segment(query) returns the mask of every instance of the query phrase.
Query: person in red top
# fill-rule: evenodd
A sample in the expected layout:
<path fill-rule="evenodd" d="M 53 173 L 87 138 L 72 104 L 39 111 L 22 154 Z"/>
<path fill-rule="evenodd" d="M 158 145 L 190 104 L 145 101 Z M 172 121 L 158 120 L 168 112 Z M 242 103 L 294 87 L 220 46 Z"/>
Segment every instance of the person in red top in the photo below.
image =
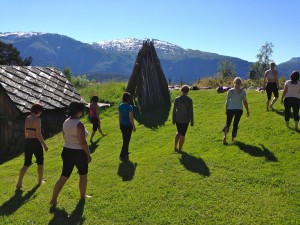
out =
<path fill-rule="evenodd" d="M 89 114 L 90 120 L 93 125 L 93 130 L 91 135 L 90 142 L 93 142 L 93 138 L 97 130 L 99 131 L 102 136 L 103 137 L 107 135 L 108 134 L 104 134 L 101 129 L 99 115 L 99 108 L 98 104 L 99 98 L 98 96 L 94 96 L 91 98 L 91 102 L 89 110 Z"/>

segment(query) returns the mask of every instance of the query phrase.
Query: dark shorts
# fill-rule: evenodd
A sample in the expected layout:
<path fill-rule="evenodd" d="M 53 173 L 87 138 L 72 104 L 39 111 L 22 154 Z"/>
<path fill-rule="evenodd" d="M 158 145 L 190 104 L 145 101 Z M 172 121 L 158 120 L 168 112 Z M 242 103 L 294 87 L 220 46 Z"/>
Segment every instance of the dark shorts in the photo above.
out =
<path fill-rule="evenodd" d="M 91 118 L 91 122 L 93 126 L 93 131 L 97 131 L 97 130 L 100 126 L 100 120 L 99 122 L 98 118 Z"/>
<path fill-rule="evenodd" d="M 276 98 L 278 98 L 279 95 L 277 86 L 276 82 L 269 82 L 271 83 L 267 83 L 266 87 L 266 91 L 268 100 L 272 99 L 271 98 L 272 92 L 274 96 Z"/>
<path fill-rule="evenodd" d="M 43 148 L 41 144 L 37 138 L 27 138 L 25 144 L 25 159 L 24 166 L 28 166 L 29 167 L 32 163 L 32 156 L 34 155 L 36 159 L 37 164 L 39 165 L 43 165 L 44 161 L 44 157 Z"/>
<path fill-rule="evenodd" d="M 75 165 L 78 170 L 79 175 L 86 175 L 88 172 L 88 160 L 86 154 L 83 149 L 75 149 L 65 148 L 64 146 L 61 156 L 63 160 L 63 167 L 62 171 L 61 176 L 70 177 L 74 167 Z"/>
<path fill-rule="evenodd" d="M 181 136 L 185 136 L 185 134 L 186 134 L 189 123 L 176 123 L 177 131 Z"/>

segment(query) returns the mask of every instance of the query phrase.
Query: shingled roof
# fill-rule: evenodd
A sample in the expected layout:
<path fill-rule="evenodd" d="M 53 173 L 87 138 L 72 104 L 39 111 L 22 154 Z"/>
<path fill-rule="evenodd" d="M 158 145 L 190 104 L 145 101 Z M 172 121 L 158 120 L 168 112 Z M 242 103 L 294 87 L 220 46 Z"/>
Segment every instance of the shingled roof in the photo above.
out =
<path fill-rule="evenodd" d="M 85 102 L 73 86 L 60 70 L 52 67 L 18 66 L 0 66 L 0 84 L 11 100 L 16 106 L 21 113 L 29 113 L 33 102 L 40 102 L 47 110 L 63 108 L 67 107 L 71 101 L 80 101 Z"/>

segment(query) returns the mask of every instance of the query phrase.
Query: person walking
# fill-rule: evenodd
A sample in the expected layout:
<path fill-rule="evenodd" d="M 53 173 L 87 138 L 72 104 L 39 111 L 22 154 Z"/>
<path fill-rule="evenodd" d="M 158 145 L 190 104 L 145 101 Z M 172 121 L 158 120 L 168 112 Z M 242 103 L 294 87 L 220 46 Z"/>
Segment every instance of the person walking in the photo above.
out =
<path fill-rule="evenodd" d="M 123 142 L 122 147 L 120 154 L 120 160 L 124 160 L 128 159 L 129 151 L 128 152 L 130 139 L 131 139 L 132 131 L 135 132 L 136 130 L 133 117 L 133 107 L 129 104 L 131 99 L 131 94 L 127 92 L 125 92 L 122 98 L 122 102 L 119 106 L 118 111 L 119 109 L 119 119 L 120 129 L 122 133 Z"/>
<path fill-rule="evenodd" d="M 247 116 L 249 116 L 249 112 L 248 103 L 246 97 L 246 93 L 242 87 L 242 80 L 240 77 L 236 77 L 233 81 L 234 86 L 235 87 L 230 89 L 227 93 L 226 102 L 226 124 L 223 130 L 224 132 L 223 144 L 227 144 L 227 135 L 229 131 L 230 126 L 233 119 L 234 118 L 232 134 L 232 143 L 237 135 L 238 127 L 238 125 L 241 117 L 243 113 L 243 104 L 246 109 L 247 113 Z"/>
<path fill-rule="evenodd" d="M 300 75 L 298 71 L 293 71 L 290 76 L 290 80 L 287 80 L 285 83 L 284 89 L 281 100 L 281 104 L 284 103 L 285 111 L 285 122 L 287 127 L 289 127 L 289 123 L 291 111 L 291 107 L 293 109 L 294 125 L 294 130 L 298 130 L 299 115 L 300 99 L 300 86 L 299 75 Z"/>
<path fill-rule="evenodd" d="M 278 71 L 275 69 L 276 65 L 274 62 L 271 62 L 270 65 L 270 69 L 265 71 L 264 76 L 264 88 L 266 91 L 267 95 L 266 108 L 266 109 L 268 112 L 270 107 L 272 111 L 274 110 L 273 106 L 276 101 L 277 101 L 279 94 L 278 95 L 279 84 L 278 75 Z M 274 98 L 271 100 L 272 94 L 273 92 Z M 270 100 L 271 102 L 270 104 Z"/>
<path fill-rule="evenodd" d="M 86 137 L 88 133 L 80 119 L 83 114 L 85 109 L 85 105 L 80 102 L 71 102 L 69 106 L 68 113 L 68 117 L 63 124 L 63 134 L 65 142 L 63 150 L 61 156 L 63 161 L 63 165 L 62 172 L 60 177 L 57 181 L 54 187 L 51 201 L 50 202 L 51 205 L 56 205 L 58 196 L 63 187 L 70 176 L 73 170 L 74 166 L 76 166 L 78 170 L 79 176 L 79 181 L 80 197 L 83 201 L 86 197 L 87 179 L 88 169 L 88 165 L 92 159 L 90 153 L 89 148 L 87 144 Z"/>
<path fill-rule="evenodd" d="M 91 135 L 90 142 L 93 142 L 93 138 L 97 130 L 98 130 L 102 137 L 106 136 L 108 134 L 104 134 L 101 129 L 101 125 L 99 115 L 99 108 L 98 104 L 99 98 L 98 96 L 94 96 L 91 98 L 91 102 L 89 110 L 89 114 L 90 120 L 93 126 L 93 130 Z"/>
<path fill-rule="evenodd" d="M 174 104 L 172 116 L 172 121 L 175 126 L 176 123 L 177 131 L 175 138 L 174 147 L 174 151 L 177 152 L 181 153 L 183 145 L 185 141 L 185 136 L 188 128 L 189 122 L 192 127 L 194 124 L 193 101 L 190 97 L 187 96 L 189 91 L 189 87 L 187 85 L 183 85 L 181 89 L 181 96 L 177 97 L 174 102 Z"/>
<path fill-rule="evenodd" d="M 22 184 L 24 176 L 28 169 L 31 164 L 32 166 L 32 156 L 35 156 L 38 167 L 37 169 L 38 173 L 38 185 L 40 185 L 43 181 L 44 166 L 43 168 L 44 160 L 44 154 L 43 149 L 48 152 L 48 146 L 47 146 L 41 133 L 41 119 L 39 118 L 43 111 L 43 106 L 38 103 L 34 103 L 31 108 L 31 114 L 26 118 L 25 123 L 25 133 L 24 131 L 25 137 L 25 158 L 24 165 L 21 169 L 19 174 L 19 178 L 16 187 L 17 189 L 21 189 L 23 185 Z"/>

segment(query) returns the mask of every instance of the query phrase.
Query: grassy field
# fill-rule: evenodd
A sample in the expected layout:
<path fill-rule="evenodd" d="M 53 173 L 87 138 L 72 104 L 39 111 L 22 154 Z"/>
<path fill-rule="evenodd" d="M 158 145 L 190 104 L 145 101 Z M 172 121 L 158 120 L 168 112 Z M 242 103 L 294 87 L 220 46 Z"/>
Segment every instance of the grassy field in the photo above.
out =
<path fill-rule="evenodd" d="M 101 112 L 102 129 L 109 135 L 101 139 L 99 132 L 96 136 L 96 142 L 90 146 L 92 153 L 92 161 L 89 168 L 87 193 L 93 197 L 84 202 L 79 201 L 78 176 L 76 169 L 58 197 L 59 203 L 56 208 L 50 208 L 49 203 L 53 187 L 61 172 L 62 162 L 60 155 L 63 144 L 62 133 L 47 140 L 49 152 L 45 154 L 45 175 L 46 183 L 39 187 L 36 186 L 37 175 L 35 164 L 30 168 L 24 179 L 24 191 L 16 191 L 15 187 L 19 171 L 23 163 L 23 155 L 14 158 L 0 165 L 1 188 L 0 203 L 0 224 L 150 224 L 300 224 L 300 181 L 299 164 L 300 160 L 299 141 L 300 134 L 284 126 L 283 107 L 278 101 L 274 106 L 275 112 L 265 112 L 265 95 L 254 91 L 247 91 L 250 113 L 250 117 L 242 116 L 239 132 L 235 143 L 225 146 L 221 143 L 223 135 L 221 131 L 225 123 L 225 115 L 224 110 L 225 94 L 217 94 L 215 90 L 190 91 L 190 96 L 194 99 L 195 127 L 189 127 L 183 154 L 173 153 L 173 141 L 176 129 L 171 122 L 171 108 L 167 117 L 163 117 L 159 109 L 136 120 L 137 131 L 133 133 L 130 145 L 130 162 L 119 162 L 119 154 L 122 142 L 117 110 L 125 84 L 115 83 L 105 83 L 107 84 L 95 85 L 79 92 L 88 100 L 92 94 L 98 94 L 102 100 L 113 103 L 111 108 Z M 86 119 L 82 119 L 90 132 L 91 126 Z M 172 99 L 181 93 L 172 91 Z"/>

